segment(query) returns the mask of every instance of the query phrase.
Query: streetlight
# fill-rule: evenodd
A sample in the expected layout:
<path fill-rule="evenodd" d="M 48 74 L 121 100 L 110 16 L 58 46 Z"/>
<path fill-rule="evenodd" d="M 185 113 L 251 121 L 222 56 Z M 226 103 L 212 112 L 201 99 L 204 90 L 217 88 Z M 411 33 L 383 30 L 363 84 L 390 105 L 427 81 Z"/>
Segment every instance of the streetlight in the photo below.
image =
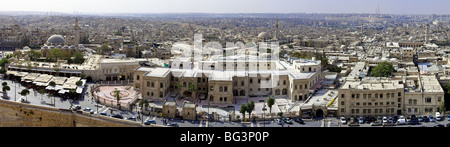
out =
<path fill-rule="evenodd" d="M 265 103 L 262 109 L 263 113 L 263 124 L 265 128 L 265 112 L 267 109 Z"/>

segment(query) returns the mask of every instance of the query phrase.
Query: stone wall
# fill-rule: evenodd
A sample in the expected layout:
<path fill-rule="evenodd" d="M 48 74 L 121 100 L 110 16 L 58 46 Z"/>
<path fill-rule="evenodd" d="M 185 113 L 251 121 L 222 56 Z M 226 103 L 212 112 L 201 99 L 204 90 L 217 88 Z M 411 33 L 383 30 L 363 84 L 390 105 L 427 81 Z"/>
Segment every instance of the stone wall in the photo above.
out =
<path fill-rule="evenodd" d="M 0 127 L 143 127 L 139 122 L 135 122 L 96 115 L 91 115 L 87 113 L 81 112 L 73 112 L 69 110 L 40 106 L 32 105 L 9 101 L 4 100 L 0 100 Z"/>

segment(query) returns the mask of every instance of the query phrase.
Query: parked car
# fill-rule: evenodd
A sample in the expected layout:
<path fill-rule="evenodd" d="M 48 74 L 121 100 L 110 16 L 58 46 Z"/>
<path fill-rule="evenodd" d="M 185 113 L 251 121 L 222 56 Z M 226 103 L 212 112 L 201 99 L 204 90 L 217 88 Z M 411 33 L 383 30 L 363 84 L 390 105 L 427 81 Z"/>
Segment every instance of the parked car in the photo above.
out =
<path fill-rule="evenodd" d="M 433 127 L 445 127 L 445 126 L 441 124 L 437 124 L 437 125 Z"/>
<path fill-rule="evenodd" d="M 424 121 L 422 117 L 420 116 L 417 117 L 419 122 L 423 122 Z"/>
<path fill-rule="evenodd" d="M 277 118 L 273 120 L 275 121 L 275 123 L 279 124 L 277 125 L 282 125 L 283 123 L 281 119 Z"/>
<path fill-rule="evenodd" d="M 429 122 L 430 120 L 427 116 L 423 116 L 423 121 L 425 122 Z"/>
<path fill-rule="evenodd" d="M 102 112 L 98 114 L 101 114 L 99 115 L 110 116 L 110 115 L 105 112 Z"/>
<path fill-rule="evenodd" d="M 115 114 L 110 117 L 112 117 L 116 118 L 123 119 L 123 116 L 119 114 Z"/>
<path fill-rule="evenodd" d="M 362 117 L 359 118 L 359 123 L 362 124 L 364 124 L 364 118 Z"/>
<path fill-rule="evenodd" d="M 436 112 L 436 121 L 441 121 L 442 120 L 441 116 L 439 112 Z"/>
<path fill-rule="evenodd" d="M 430 122 L 435 122 L 435 121 L 432 115 L 429 115 L 429 118 Z"/>
<path fill-rule="evenodd" d="M 418 125 L 419 123 L 420 122 L 416 119 L 410 119 L 412 120 L 408 121 L 408 124 L 411 125 Z"/>
<path fill-rule="evenodd" d="M 382 122 L 383 124 L 387 123 L 387 117 L 383 117 L 382 120 Z"/>
<path fill-rule="evenodd" d="M 290 124 L 294 123 L 292 121 L 292 119 L 288 118 L 282 118 L 282 121 L 285 123 Z"/>
<path fill-rule="evenodd" d="M 377 121 L 373 122 L 369 125 L 374 126 L 381 126 L 382 124 L 382 122 L 380 121 Z"/>
<path fill-rule="evenodd" d="M 128 117 L 127 116 L 126 120 L 136 121 L 136 117 L 132 116 Z"/>
<path fill-rule="evenodd" d="M 447 123 L 445 127 L 450 127 L 450 123 Z"/>
<path fill-rule="evenodd" d="M 345 117 L 341 117 L 340 120 L 341 124 L 347 124 L 346 118 Z"/>
<path fill-rule="evenodd" d="M 156 121 L 149 119 L 145 121 L 144 122 L 145 125 L 156 124 Z"/>
<path fill-rule="evenodd" d="M 294 121 L 300 124 L 304 124 L 304 122 L 301 118 L 297 118 L 295 119 L 294 120 Z"/>
<path fill-rule="evenodd" d="M 450 121 L 450 114 L 447 115 L 447 120 Z"/>
<path fill-rule="evenodd" d="M 179 127 L 180 126 L 176 123 L 168 123 L 167 126 L 175 127 Z"/>
<path fill-rule="evenodd" d="M 403 117 L 405 116 L 399 116 L 401 117 L 397 120 L 396 124 L 397 122 L 397 125 L 406 125 L 407 123 L 405 118 Z"/>
<path fill-rule="evenodd" d="M 364 120 L 365 123 L 370 124 L 371 123 L 371 119 L 369 117 L 365 117 Z"/>

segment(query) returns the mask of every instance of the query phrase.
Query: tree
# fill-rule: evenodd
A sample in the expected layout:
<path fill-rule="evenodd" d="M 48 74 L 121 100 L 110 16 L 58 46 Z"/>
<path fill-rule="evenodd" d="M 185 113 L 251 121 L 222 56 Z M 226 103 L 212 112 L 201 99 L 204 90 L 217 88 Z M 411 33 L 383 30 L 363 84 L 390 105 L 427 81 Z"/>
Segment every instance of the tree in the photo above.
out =
<path fill-rule="evenodd" d="M 5 86 L 7 86 L 7 82 L 3 82 L 2 84 L 3 88 Z"/>
<path fill-rule="evenodd" d="M 57 84 L 53 81 L 50 81 L 49 84 L 49 86 L 55 87 L 56 85 Z"/>
<path fill-rule="evenodd" d="M 7 91 L 10 91 L 10 87 L 6 85 L 7 86 L 3 86 L 2 90 L 4 94 L 4 96 L 5 98 L 9 96 L 7 96 Z"/>
<path fill-rule="evenodd" d="M 76 53 L 72 56 L 74 57 L 73 62 L 75 64 L 82 64 L 85 60 L 83 54 L 82 54 L 79 52 Z"/>
<path fill-rule="evenodd" d="M 441 116 L 443 116 L 446 110 L 446 108 L 445 101 L 442 100 L 439 104 L 439 110 L 441 114 Z"/>
<path fill-rule="evenodd" d="M 77 87 L 78 86 L 82 86 L 82 81 L 80 80 L 76 82 Z"/>
<path fill-rule="evenodd" d="M 188 91 L 192 98 L 192 94 L 195 90 L 196 92 L 196 86 L 193 84 L 189 84 L 187 89 L 187 93 Z"/>
<path fill-rule="evenodd" d="M 249 118 L 251 118 L 251 114 L 255 107 L 254 101 L 250 101 L 247 105 L 247 111 L 249 114 Z"/>
<path fill-rule="evenodd" d="M 267 105 L 269 108 L 269 113 L 271 113 L 272 107 L 274 105 L 275 101 L 275 99 L 273 99 L 270 95 L 267 100 Z"/>
<path fill-rule="evenodd" d="M 392 64 L 391 64 L 387 62 L 383 62 L 381 63 L 377 66 L 372 69 L 371 75 L 375 77 L 387 77 L 391 76 L 394 71 L 395 73 L 395 70 Z"/>
<path fill-rule="evenodd" d="M 142 98 L 138 105 L 141 107 L 141 114 L 143 112 L 144 108 L 148 107 L 149 105 L 149 103 L 147 99 L 143 98 L 143 100 Z M 141 119 L 142 121 L 143 124 L 143 119 Z"/>
<path fill-rule="evenodd" d="M 120 90 L 117 90 L 117 87 L 115 91 L 113 91 L 114 93 L 114 97 L 115 97 L 117 101 L 117 105 L 119 108 L 120 111 L 121 107 L 121 106 L 119 102 L 122 97 L 120 95 Z"/>
<path fill-rule="evenodd" d="M 23 89 L 19 94 L 26 97 L 27 102 L 28 100 L 27 99 L 27 95 L 31 92 L 27 89 Z"/>
<path fill-rule="evenodd" d="M 245 120 L 245 114 L 247 110 L 247 105 L 246 104 L 242 104 L 240 110 L 239 111 L 243 116 L 243 120 Z"/>
<path fill-rule="evenodd" d="M 43 98 L 43 96 L 45 93 L 46 92 L 45 89 L 40 89 L 39 92 L 41 95 L 41 101 Z"/>

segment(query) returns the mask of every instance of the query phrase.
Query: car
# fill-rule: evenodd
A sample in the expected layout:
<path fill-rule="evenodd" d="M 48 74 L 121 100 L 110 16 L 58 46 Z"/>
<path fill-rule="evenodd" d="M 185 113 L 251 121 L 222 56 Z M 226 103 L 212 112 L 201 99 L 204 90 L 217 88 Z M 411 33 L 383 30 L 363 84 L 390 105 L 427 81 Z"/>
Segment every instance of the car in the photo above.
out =
<path fill-rule="evenodd" d="M 396 123 L 398 121 L 398 117 L 396 116 L 393 117 L 393 122 Z"/>
<path fill-rule="evenodd" d="M 388 119 L 388 123 L 394 123 L 393 118 L 394 117 L 389 117 Z"/>
<path fill-rule="evenodd" d="M 168 123 L 167 126 L 175 127 L 179 127 L 180 126 L 176 123 Z"/>
<path fill-rule="evenodd" d="M 288 118 L 282 118 L 282 121 L 285 123 L 290 124 L 294 123 L 292 121 L 292 119 Z"/>
<path fill-rule="evenodd" d="M 435 121 L 432 115 L 429 115 L 429 118 L 430 122 L 435 122 Z"/>
<path fill-rule="evenodd" d="M 341 117 L 340 120 L 341 124 L 347 124 L 346 118 L 345 117 Z"/>
<path fill-rule="evenodd" d="M 433 127 L 445 127 L 445 126 L 441 124 L 437 124 L 437 125 Z"/>
<path fill-rule="evenodd" d="M 297 118 L 295 119 L 294 120 L 294 121 L 300 124 L 304 124 L 304 122 L 301 118 Z"/>
<path fill-rule="evenodd" d="M 382 124 L 382 122 L 377 120 L 377 121 L 371 123 L 370 125 L 373 126 L 381 126 Z"/>
<path fill-rule="evenodd" d="M 417 117 L 419 122 L 424 122 L 423 118 L 420 116 Z"/>
<path fill-rule="evenodd" d="M 83 111 L 85 111 L 89 112 L 91 109 L 89 107 L 85 107 L 84 109 L 83 107 Z"/>
<path fill-rule="evenodd" d="M 281 119 L 277 118 L 273 120 L 275 121 L 274 122 L 278 124 L 278 125 L 282 125 L 283 123 Z"/>
<path fill-rule="evenodd" d="M 76 111 L 81 109 L 81 106 L 79 105 L 73 105 L 72 107 L 72 111 Z"/>
<path fill-rule="evenodd" d="M 450 123 L 447 123 L 445 127 L 450 127 Z"/>
<path fill-rule="evenodd" d="M 94 114 L 94 110 L 90 110 L 89 112 L 90 114 Z"/>
<path fill-rule="evenodd" d="M 105 116 L 111 116 L 105 112 L 102 112 L 98 114 Z"/>
<path fill-rule="evenodd" d="M 359 117 L 359 122 L 360 124 L 364 124 L 364 118 L 363 117 Z"/>
<path fill-rule="evenodd" d="M 110 117 L 112 117 L 116 118 L 123 119 L 123 116 L 119 114 L 115 114 Z"/>
<path fill-rule="evenodd" d="M 127 116 L 126 120 L 136 121 L 136 117 L 132 116 L 128 117 Z"/>
<path fill-rule="evenodd" d="M 439 112 L 436 112 L 436 121 L 441 121 L 442 120 L 441 116 Z"/>
<path fill-rule="evenodd" d="M 447 120 L 450 121 L 450 114 L 447 115 Z"/>
<path fill-rule="evenodd" d="M 405 116 L 399 116 L 401 117 L 397 120 L 396 124 L 397 122 L 397 125 L 406 125 L 407 123 L 405 118 L 403 117 Z"/>
<path fill-rule="evenodd" d="M 427 116 L 423 116 L 423 121 L 425 122 L 429 122 L 430 120 Z"/>
<path fill-rule="evenodd" d="M 364 120 L 365 123 L 370 124 L 371 122 L 370 118 L 369 117 L 365 117 Z"/>
<path fill-rule="evenodd" d="M 420 122 L 416 119 L 410 119 L 412 120 L 408 121 L 408 124 L 411 125 L 418 125 L 419 123 Z"/>
<path fill-rule="evenodd" d="M 153 119 L 149 119 L 145 121 L 144 122 L 145 125 L 156 124 L 156 121 L 152 120 Z"/>
<path fill-rule="evenodd" d="M 382 122 L 383 124 L 387 123 L 387 117 L 383 117 L 382 120 Z"/>

